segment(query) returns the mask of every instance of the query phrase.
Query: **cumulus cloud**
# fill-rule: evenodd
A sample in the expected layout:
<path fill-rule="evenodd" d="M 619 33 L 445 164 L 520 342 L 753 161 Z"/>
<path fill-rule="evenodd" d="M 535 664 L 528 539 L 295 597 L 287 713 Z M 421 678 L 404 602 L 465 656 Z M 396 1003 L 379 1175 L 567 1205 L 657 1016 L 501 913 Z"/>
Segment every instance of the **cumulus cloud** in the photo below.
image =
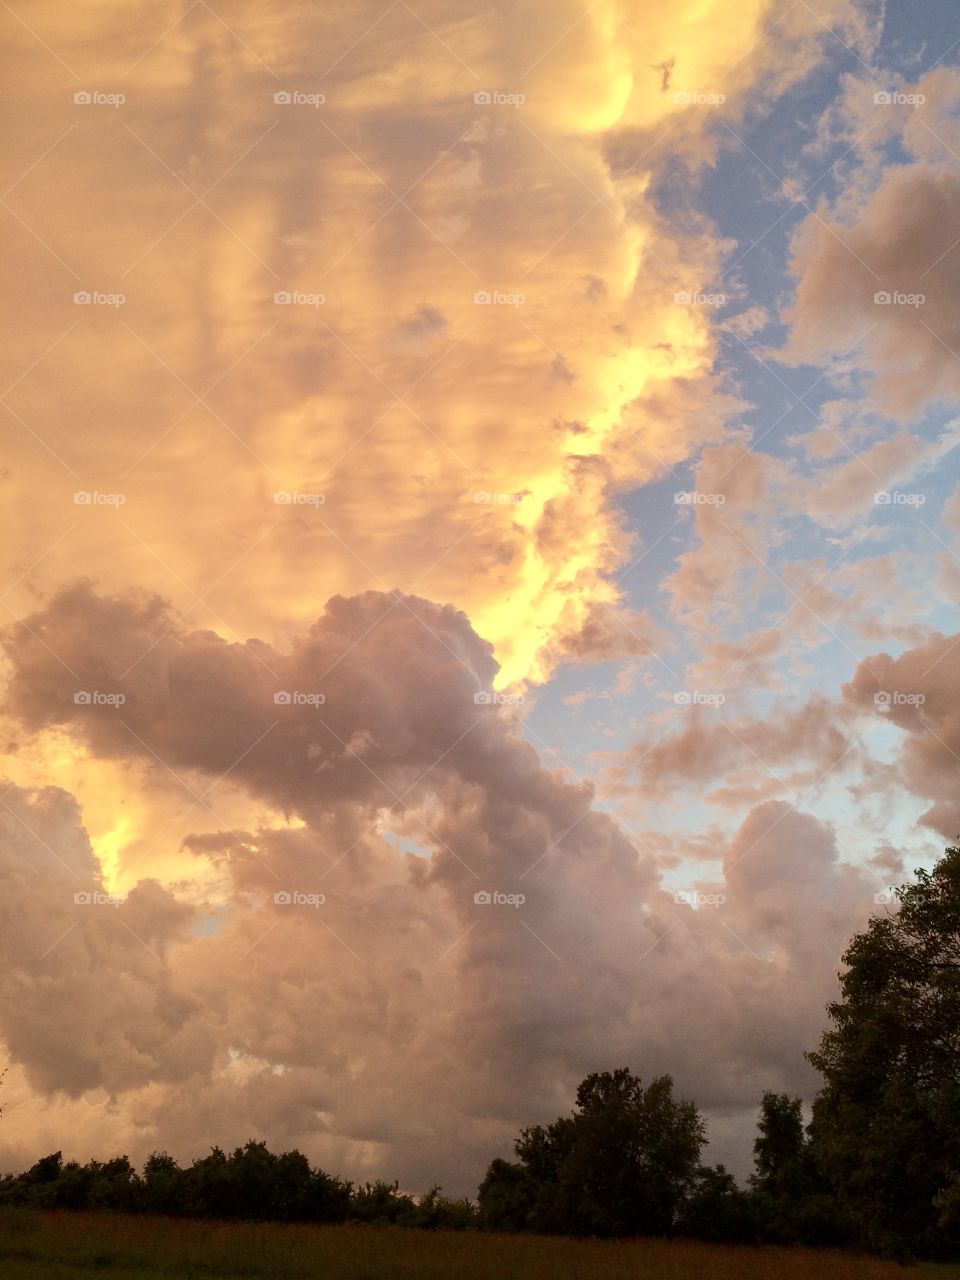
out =
<path fill-rule="evenodd" d="M 858 667 L 852 681 L 844 687 L 844 696 L 853 706 L 890 722 L 904 733 L 900 753 L 901 779 L 914 793 L 932 802 L 922 821 L 948 839 L 955 839 L 960 829 L 960 806 L 957 799 L 957 763 L 960 756 L 960 719 L 957 682 L 960 635 L 933 634 L 925 642 L 894 657 L 884 652 L 865 659 Z"/>
<path fill-rule="evenodd" d="M 546 675 L 558 637 L 586 623 L 593 604 L 612 601 L 608 569 L 624 562 L 617 496 L 664 472 L 722 429 L 728 405 L 709 400 L 716 343 L 709 318 L 674 297 L 710 285 L 726 246 L 704 219 L 663 217 L 652 188 L 677 157 L 696 169 L 751 101 L 781 92 L 818 63 L 830 23 L 860 49 L 872 38 L 857 3 L 821 0 L 817 12 L 779 0 L 744 6 L 562 3 L 539 6 L 533 22 L 506 3 L 481 11 L 459 0 L 383 11 L 361 0 L 334 14 L 300 1 L 268 15 L 248 0 L 183 11 L 169 0 L 116 27 L 114 6 L 37 16 L 37 32 L 14 31 L 25 74 L 13 113 L 25 170 L 11 197 L 18 295 L 26 299 L 10 349 L 12 428 L 24 493 L 44 484 L 44 507 L 15 508 L 32 586 L 62 583 L 75 557 L 117 589 L 132 581 L 167 594 L 200 625 L 279 640 L 336 591 L 401 588 L 457 603 L 497 647 L 506 680 Z M 127 94 L 122 109 L 84 112 L 71 103 L 76 85 L 63 64 Z M 74 307 L 72 293 L 96 290 L 125 297 L 121 306 Z M 123 508 L 73 505 L 75 492 L 121 495 Z M 683 99 L 691 92 L 723 93 L 722 112 Z M 672 91 L 662 92 L 656 62 L 673 63 Z M 72 388 L 69 416 L 57 404 L 63 385 Z M 29 608 L 26 585 L 12 599 Z"/>
<path fill-rule="evenodd" d="M 195 913 L 154 881 L 142 881 L 123 899 L 108 893 L 72 797 L 54 787 L 31 793 L 7 784 L 0 802 L 0 856 L 2 961 L 0 975 L 3 992 L 0 1034 L 14 1059 L 26 1067 L 29 1082 L 44 1093 L 60 1091 L 75 1097 L 99 1087 L 114 1093 L 152 1082 L 183 1084 L 189 1077 L 209 1071 L 215 1041 L 199 1002 L 177 988 L 170 971 L 169 950 L 183 940 Z"/>
<path fill-rule="evenodd" d="M 648 1073 L 669 1061 L 708 1108 L 748 1104 L 758 1078 L 803 1081 L 795 1021 L 804 1005 L 811 1036 L 842 930 L 867 909 L 869 882 L 840 863 L 826 827 L 785 807 L 765 807 L 729 846 L 725 910 L 690 910 L 690 897 L 662 891 L 654 858 L 597 806 L 593 788 L 545 770 L 504 709 L 474 698 L 490 692 L 496 664 L 460 612 L 428 602 L 372 593 L 336 600 L 286 655 L 254 641 L 236 645 L 173 623 L 163 602 L 141 596 L 104 597 L 83 584 L 57 597 L 7 636 L 11 710 L 34 730 L 53 725 L 96 755 L 122 756 L 133 765 L 229 779 L 297 817 L 293 823 L 199 835 L 188 843 L 197 862 L 217 864 L 230 886 L 211 927 L 182 931 L 197 915 L 157 886 L 142 885 L 115 914 L 124 957 L 96 950 L 88 972 L 91 997 L 114 963 L 130 972 L 99 1015 L 115 1024 L 113 1036 L 76 1076 L 72 1089 L 121 1091 L 132 1122 L 189 1148 L 215 1124 L 239 1139 L 244 1128 L 298 1140 L 352 1172 L 394 1172 L 412 1184 L 438 1174 L 460 1185 L 530 1112 L 532 1095 L 550 1110 L 597 1060 L 629 1060 Z M 41 1090 L 61 1086 L 65 1051 L 79 1033 L 72 1018 L 59 1028 L 55 1046 L 31 1034 L 27 1048 L 13 1014 L 3 1032 Z M 172 1126 L 159 1086 L 191 1074 L 190 1099 Z M 95 865 L 67 798 L 56 797 L 59 812 L 86 873 Z M 60 985 L 78 983 L 69 936 L 48 957 Z M 275 672 L 295 693 L 325 689 L 323 704 L 274 704 Z M 77 681 L 126 696 L 120 705 L 73 702 Z M 100 949 L 113 918 L 89 915 Z M 44 828 L 36 834 L 60 850 L 64 835 Z M 778 885 L 797 897 L 772 910 Z M 56 934 L 72 903 L 43 929 Z M 813 981 L 808 956 L 821 956 Z"/>
<path fill-rule="evenodd" d="M 874 398 L 885 411 L 906 418 L 928 403 L 960 395 L 960 362 L 954 354 L 960 344 L 960 260 L 953 251 L 960 233 L 960 179 L 952 168 L 925 163 L 891 168 L 850 226 L 821 213 L 805 221 L 796 243 L 794 269 L 799 279 L 796 301 L 786 316 L 793 329 L 786 356 L 795 361 L 822 362 L 860 347 L 872 376 Z"/>
<path fill-rule="evenodd" d="M 9 192 L 19 316 L 7 348 L 17 487 L 10 507 L 21 535 L 7 607 L 8 721 L 17 745 L 0 833 L 6 931 L 0 1033 L 14 1067 L 3 1137 L 22 1163 L 69 1131 L 78 1155 L 165 1146 L 183 1155 L 256 1136 L 303 1148 L 335 1170 L 466 1191 L 519 1125 L 557 1114 L 584 1072 L 621 1060 L 648 1074 L 671 1069 L 723 1127 L 766 1087 L 807 1088 L 800 1050 L 815 1041 L 843 942 L 872 905 L 873 875 L 851 869 L 831 827 L 783 799 L 851 758 L 853 706 L 824 696 L 762 718 L 740 711 L 722 724 L 695 707 L 629 730 L 647 756 L 619 793 L 641 810 L 636 832 L 604 811 L 605 790 L 546 767 L 522 734 L 522 704 L 561 664 L 623 662 L 616 689 L 669 674 L 685 638 L 700 652 L 687 669 L 700 688 L 776 689 L 774 663 L 811 648 L 825 618 L 917 643 L 917 621 L 879 616 L 876 584 L 911 564 L 881 557 L 843 582 L 810 555 L 778 565 L 787 611 L 773 626 L 743 614 L 771 585 L 770 562 L 809 489 L 783 459 L 749 449 L 737 421 L 748 407 L 716 366 L 723 331 L 749 344 L 773 314 L 739 296 L 726 323 L 689 299 L 715 285 L 733 244 L 685 204 L 688 185 L 756 111 L 820 63 L 830 28 L 869 59 L 878 29 L 858 3 L 584 3 L 417 6 L 287 4 L 275 12 L 243 0 L 183 10 L 164 0 L 128 21 L 117 5 L 46 9 L 14 34 L 25 72 L 12 108 L 22 173 Z M 691 463 L 696 494 L 651 536 L 634 535 L 622 497 Z M 904 242 L 923 229 L 867 181 L 833 217 L 880 254 L 894 213 Z M 679 638 L 649 601 L 625 596 L 629 570 L 669 548 L 675 517 L 695 537 L 665 584 Z M 827 409 L 823 423 L 890 479 L 923 454 L 912 431 L 891 442 Z M 827 529 L 846 530 L 866 491 L 844 461 L 818 477 L 810 510 Z M 889 330 L 903 402 L 953 385 L 920 339 Z M 794 338 L 807 343 L 833 278 L 827 245 L 798 245 L 802 285 Z M 656 831 L 649 809 L 684 787 L 715 802 L 731 825 Z M 126 88 L 123 111 L 74 108 L 72 66 L 93 84 Z M 952 196 L 941 154 L 900 114 L 932 190 Z M 939 77 L 926 121 L 948 140 L 948 79 Z M 845 340 L 856 310 L 833 309 L 824 342 Z M 123 292 L 117 306 L 74 305 L 73 290 Z M 921 314 L 950 328 L 946 292 Z M 858 761 L 876 791 L 890 782 L 874 761 Z M 822 435 L 807 456 L 834 458 Z"/>

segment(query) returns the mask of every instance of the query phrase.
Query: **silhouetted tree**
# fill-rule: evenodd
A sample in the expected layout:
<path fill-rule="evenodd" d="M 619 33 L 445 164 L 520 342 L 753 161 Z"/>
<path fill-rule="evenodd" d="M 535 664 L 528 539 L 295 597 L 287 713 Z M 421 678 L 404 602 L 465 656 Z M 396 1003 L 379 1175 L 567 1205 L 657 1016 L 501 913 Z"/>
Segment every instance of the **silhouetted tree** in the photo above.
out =
<path fill-rule="evenodd" d="M 682 1204 L 676 1228 L 677 1234 L 697 1239 L 718 1243 L 754 1242 L 761 1235 L 755 1196 L 739 1187 L 734 1178 L 721 1164 L 714 1167 L 701 1166 L 696 1173 L 692 1188 Z"/>
<path fill-rule="evenodd" d="M 700 1151 L 705 1139 L 703 1123 L 693 1103 L 674 1100 L 670 1076 L 657 1077 L 646 1087 L 626 1069 L 589 1075 L 578 1088 L 576 1111 L 546 1127 L 538 1126 L 523 1130 L 514 1144 L 519 1164 L 496 1161 L 490 1166 L 479 1193 L 481 1220 L 487 1227 L 601 1236 L 668 1235 L 675 1229 L 684 1201 L 696 1182 Z"/>
<path fill-rule="evenodd" d="M 848 1235 L 830 1188 L 820 1171 L 804 1125 L 801 1099 L 769 1091 L 763 1095 L 754 1152 L 755 1171 L 749 1180 L 753 1191 L 753 1210 L 759 1234 L 766 1241 L 783 1244 L 838 1245 L 846 1242 Z"/>
<path fill-rule="evenodd" d="M 933 1252 L 960 1247 L 960 879 L 960 848 L 950 848 L 931 872 L 917 871 L 915 883 L 897 889 L 898 911 L 872 918 L 867 929 L 854 938 L 845 954 L 840 1000 L 828 1006 L 832 1026 L 809 1059 L 824 1076 L 824 1086 L 815 1103 L 811 1132 L 815 1157 L 836 1191 L 858 1240 L 896 1254 Z"/>
<path fill-rule="evenodd" d="M 478 1197 L 478 1214 L 480 1225 L 489 1230 L 508 1231 L 522 1231 L 528 1229 L 535 1194 L 533 1181 L 523 1165 L 497 1158 L 492 1161 L 479 1188 Z"/>
<path fill-rule="evenodd" d="M 399 1192 L 398 1184 L 378 1180 L 373 1183 L 367 1183 L 355 1190 L 351 1200 L 350 1216 L 357 1221 L 381 1225 L 394 1225 L 411 1214 L 416 1206 L 412 1198 Z"/>

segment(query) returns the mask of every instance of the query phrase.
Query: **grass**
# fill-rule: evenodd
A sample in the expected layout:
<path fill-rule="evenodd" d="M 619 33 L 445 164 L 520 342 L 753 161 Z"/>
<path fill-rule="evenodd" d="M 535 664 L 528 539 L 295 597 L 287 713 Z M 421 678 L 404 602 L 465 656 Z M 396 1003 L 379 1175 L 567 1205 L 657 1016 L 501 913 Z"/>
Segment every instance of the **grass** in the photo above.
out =
<path fill-rule="evenodd" d="M 173 1219 L 9 1209 L 0 1211 L 0 1277 L 4 1280 L 159 1280 L 452 1280 L 649 1280 L 912 1280 L 960 1277 L 960 1267 L 905 1267 L 865 1257 L 797 1249 L 750 1248 L 652 1240 L 609 1242 L 347 1226 L 328 1227 L 198 1222 Z"/>

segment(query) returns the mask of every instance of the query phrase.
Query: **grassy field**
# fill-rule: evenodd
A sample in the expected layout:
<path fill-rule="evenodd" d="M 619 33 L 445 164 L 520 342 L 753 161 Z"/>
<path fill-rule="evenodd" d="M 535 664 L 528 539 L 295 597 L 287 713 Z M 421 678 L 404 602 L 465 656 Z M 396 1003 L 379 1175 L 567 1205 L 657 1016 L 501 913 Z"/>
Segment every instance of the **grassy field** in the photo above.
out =
<path fill-rule="evenodd" d="M 202 1223 L 170 1219 L 10 1210 L 0 1211 L 0 1279 L 5 1280 L 81 1280 L 103 1275 L 118 1280 L 240 1280 L 247 1277 L 268 1280 L 546 1280 L 782 1280 L 900 1280 L 960 1277 L 960 1268 L 903 1268 L 891 1263 L 834 1253 L 787 1249 L 726 1247 L 649 1240 L 614 1243 L 500 1235 L 433 1233 L 388 1228 Z"/>

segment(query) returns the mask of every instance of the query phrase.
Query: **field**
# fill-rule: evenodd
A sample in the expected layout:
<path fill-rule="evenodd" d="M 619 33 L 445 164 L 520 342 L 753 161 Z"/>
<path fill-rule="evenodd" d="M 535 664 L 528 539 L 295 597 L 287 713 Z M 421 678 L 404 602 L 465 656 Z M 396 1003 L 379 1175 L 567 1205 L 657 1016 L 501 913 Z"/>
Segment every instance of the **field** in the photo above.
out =
<path fill-rule="evenodd" d="M 362 1280 L 589 1280 L 832 1280 L 912 1280 L 960 1277 L 960 1267 L 906 1268 L 873 1259 L 804 1250 L 730 1247 L 648 1240 L 615 1243 L 501 1235 L 434 1233 L 388 1228 L 202 1223 L 179 1220 L 7 1209 L 0 1212 L 0 1279 L 5 1280 L 89 1280 L 100 1275 L 118 1280 Z"/>

